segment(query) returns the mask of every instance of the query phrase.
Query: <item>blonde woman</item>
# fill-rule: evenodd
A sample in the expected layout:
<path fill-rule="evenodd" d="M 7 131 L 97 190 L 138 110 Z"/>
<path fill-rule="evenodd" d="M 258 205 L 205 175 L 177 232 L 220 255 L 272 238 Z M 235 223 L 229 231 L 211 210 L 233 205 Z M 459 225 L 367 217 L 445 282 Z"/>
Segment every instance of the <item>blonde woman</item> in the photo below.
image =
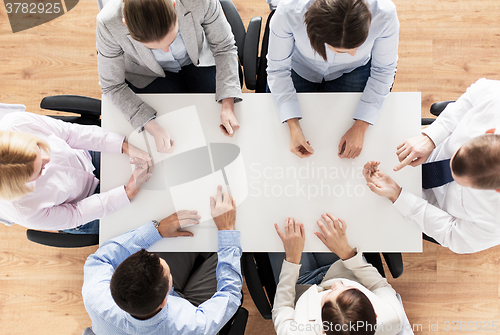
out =
<path fill-rule="evenodd" d="M 152 171 L 152 163 L 149 155 L 127 143 L 124 136 L 108 132 L 99 127 L 67 123 L 44 116 L 25 112 L 9 113 L 3 118 L 0 127 L 0 221 L 8 225 L 17 224 L 30 228 L 52 230 L 63 230 L 69 233 L 99 233 L 98 219 L 129 204 L 138 192 L 142 183 L 148 180 Z M 137 168 L 126 185 L 99 194 L 100 151 L 128 154 Z"/>

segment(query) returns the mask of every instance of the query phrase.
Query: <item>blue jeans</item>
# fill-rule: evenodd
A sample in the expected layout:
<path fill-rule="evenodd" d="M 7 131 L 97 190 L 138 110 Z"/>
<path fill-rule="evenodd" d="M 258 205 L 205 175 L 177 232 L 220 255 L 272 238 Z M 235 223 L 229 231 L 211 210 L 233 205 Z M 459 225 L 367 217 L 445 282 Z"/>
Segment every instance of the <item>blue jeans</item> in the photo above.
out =
<path fill-rule="evenodd" d="M 165 71 L 165 77 L 157 77 L 154 81 L 144 88 L 138 88 L 126 81 L 130 88 L 136 93 L 215 93 L 216 87 L 216 66 L 206 67 L 197 67 L 192 64 L 180 68 L 182 69 L 177 73 Z"/>
<path fill-rule="evenodd" d="M 99 219 L 97 219 L 87 223 L 71 229 L 61 230 L 65 233 L 76 234 L 99 234 Z M 89 151 L 92 159 L 92 163 L 95 168 L 93 173 L 96 178 L 100 179 L 101 156 L 99 152 Z M 94 194 L 100 194 L 100 182 L 95 189 Z"/>
<path fill-rule="evenodd" d="M 340 258 L 334 253 L 329 252 L 327 253 L 302 253 L 301 260 L 301 267 L 299 271 L 299 277 L 297 281 L 297 284 L 319 285 L 323 279 L 331 265 Z M 269 253 L 269 257 L 272 268 L 276 284 L 279 282 L 279 274 L 280 274 L 283 261 L 286 257 L 285 253 Z"/>
<path fill-rule="evenodd" d="M 300 93 L 309 92 L 363 92 L 370 74 L 371 66 L 371 59 L 366 65 L 356 68 L 352 72 L 343 74 L 342 76 L 336 79 L 329 81 L 324 80 L 320 83 L 315 83 L 307 80 L 300 76 L 292 68 L 291 75 L 296 92 Z M 266 92 L 271 93 L 269 88 L 267 85 Z"/>

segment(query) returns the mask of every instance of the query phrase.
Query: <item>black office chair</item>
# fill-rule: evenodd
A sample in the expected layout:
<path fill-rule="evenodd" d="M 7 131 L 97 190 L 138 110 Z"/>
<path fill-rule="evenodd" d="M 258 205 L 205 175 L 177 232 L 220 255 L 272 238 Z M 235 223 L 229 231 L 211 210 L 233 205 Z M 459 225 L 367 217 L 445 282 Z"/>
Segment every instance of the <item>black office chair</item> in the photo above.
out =
<path fill-rule="evenodd" d="M 264 319 L 270 320 L 272 317 L 272 311 L 277 285 L 275 281 L 269 257 L 267 252 L 256 252 L 252 253 L 243 253 L 241 262 L 243 272 L 249 292 L 257 308 Z M 403 266 L 401 253 L 383 253 L 385 259 L 390 271 L 394 278 L 399 277 L 403 271 Z M 379 253 L 364 253 L 366 260 L 370 263 L 385 277 L 382 262 Z"/>
<path fill-rule="evenodd" d="M 238 12 L 231 0 L 220 0 L 223 10 L 232 29 L 238 51 L 238 56 L 240 65 L 239 72 L 241 85 L 243 85 L 243 79 L 247 89 L 251 90 L 255 90 L 257 80 L 258 52 L 262 17 L 253 17 L 250 21 L 247 30 L 246 30 Z"/>
<path fill-rule="evenodd" d="M 84 125 L 93 125 L 100 126 L 101 122 L 100 118 L 101 112 L 101 101 L 97 99 L 82 96 L 72 95 L 59 95 L 57 96 L 51 96 L 43 98 L 40 104 L 40 108 L 45 109 L 80 114 L 78 115 L 65 116 L 57 115 L 51 115 L 52 118 L 59 119 L 67 122 L 76 123 Z M 26 233 L 28 239 L 33 242 L 47 246 L 67 248 L 84 247 L 99 244 L 99 234 L 73 234 L 43 231 L 28 229 Z"/>

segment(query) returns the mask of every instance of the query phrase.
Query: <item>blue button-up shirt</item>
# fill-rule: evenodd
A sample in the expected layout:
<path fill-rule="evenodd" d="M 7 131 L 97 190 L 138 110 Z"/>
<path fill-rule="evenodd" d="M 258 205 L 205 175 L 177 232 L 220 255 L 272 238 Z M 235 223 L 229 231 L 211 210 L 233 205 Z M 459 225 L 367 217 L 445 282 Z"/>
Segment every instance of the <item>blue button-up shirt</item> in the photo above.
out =
<path fill-rule="evenodd" d="M 371 26 L 366 41 L 358 48 L 355 57 L 346 53 L 336 54 L 325 45 L 327 61 L 314 51 L 310 44 L 304 21 L 304 15 L 314 0 L 281 0 L 271 21 L 270 26 L 269 49 L 267 57 L 268 61 L 268 84 L 277 105 L 280 118 L 282 122 L 292 118 L 301 118 L 302 115 L 291 76 L 291 69 L 308 81 L 319 83 L 336 79 L 349 72 L 368 63 L 371 57 L 371 69 L 370 76 L 354 114 L 354 119 L 362 120 L 372 124 L 376 121 L 383 103 L 391 88 L 394 80 L 398 56 L 399 24 L 395 5 L 389 0 L 366 0 L 372 16 Z"/>
<path fill-rule="evenodd" d="M 138 320 L 118 307 L 111 296 L 110 287 L 110 281 L 115 268 L 129 256 L 143 248 L 146 249 L 162 237 L 151 222 L 145 225 L 106 242 L 93 254 L 89 256 L 84 267 L 84 281 L 82 292 L 85 307 L 92 321 L 92 330 L 97 334 L 216 334 L 234 314 L 240 304 L 241 297 L 242 279 L 240 263 L 241 254 L 240 231 L 218 231 L 218 245 L 217 286 L 218 290 L 213 297 L 196 307 L 186 300 L 174 294 L 173 290 L 168 294 L 166 306 L 154 316 L 146 320 Z"/>

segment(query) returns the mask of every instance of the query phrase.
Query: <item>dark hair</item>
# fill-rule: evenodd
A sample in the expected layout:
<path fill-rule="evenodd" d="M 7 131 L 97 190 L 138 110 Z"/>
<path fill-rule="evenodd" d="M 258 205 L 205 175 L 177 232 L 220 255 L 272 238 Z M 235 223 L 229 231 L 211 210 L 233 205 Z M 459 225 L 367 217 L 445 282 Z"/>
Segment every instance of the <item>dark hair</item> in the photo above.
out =
<path fill-rule="evenodd" d="M 452 161 L 451 168 L 454 174 L 459 177 L 466 177 L 470 179 L 474 187 L 480 189 L 500 189 L 500 135 L 490 134 L 485 134 L 470 140 L 461 146 L 457 151 Z"/>
<path fill-rule="evenodd" d="M 327 59 L 325 47 L 325 43 L 335 48 L 352 49 L 362 46 L 368 35 L 371 22 L 371 14 L 368 7 L 363 0 L 315 0 L 304 15 L 304 20 L 307 27 L 307 33 L 310 40 L 311 47 L 326 61 Z"/>
<path fill-rule="evenodd" d="M 169 286 L 169 280 L 165 275 L 164 268 L 160 262 L 159 256 L 142 249 L 130 256 L 121 263 L 115 270 L 112 276 L 110 284 L 111 295 L 118 306 L 125 311 L 134 316 L 145 316 L 154 312 L 161 304 L 167 295 Z"/>
<path fill-rule="evenodd" d="M 336 300 L 336 305 L 329 300 L 323 305 L 322 312 L 323 329 L 327 335 L 349 335 L 353 334 L 360 335 L 373 335 L 376 330 L 376 315 L 370 300 L 358 289 L 352 288 L 346 290 L 339 294 Z M 355 328 L 350 326 L 355 324 Z M 357 323 L 361 321 L 363 323 Z"/>
<path fill-rule="evenodd" d="M 123 13 L 127 27 L 132 38 L 142 43 L 157 42 L 163 39 L 175 25 L 177 19 L 177 15 L 175 9 L 171 0 L 123 0 L 124 4 Z"/>

